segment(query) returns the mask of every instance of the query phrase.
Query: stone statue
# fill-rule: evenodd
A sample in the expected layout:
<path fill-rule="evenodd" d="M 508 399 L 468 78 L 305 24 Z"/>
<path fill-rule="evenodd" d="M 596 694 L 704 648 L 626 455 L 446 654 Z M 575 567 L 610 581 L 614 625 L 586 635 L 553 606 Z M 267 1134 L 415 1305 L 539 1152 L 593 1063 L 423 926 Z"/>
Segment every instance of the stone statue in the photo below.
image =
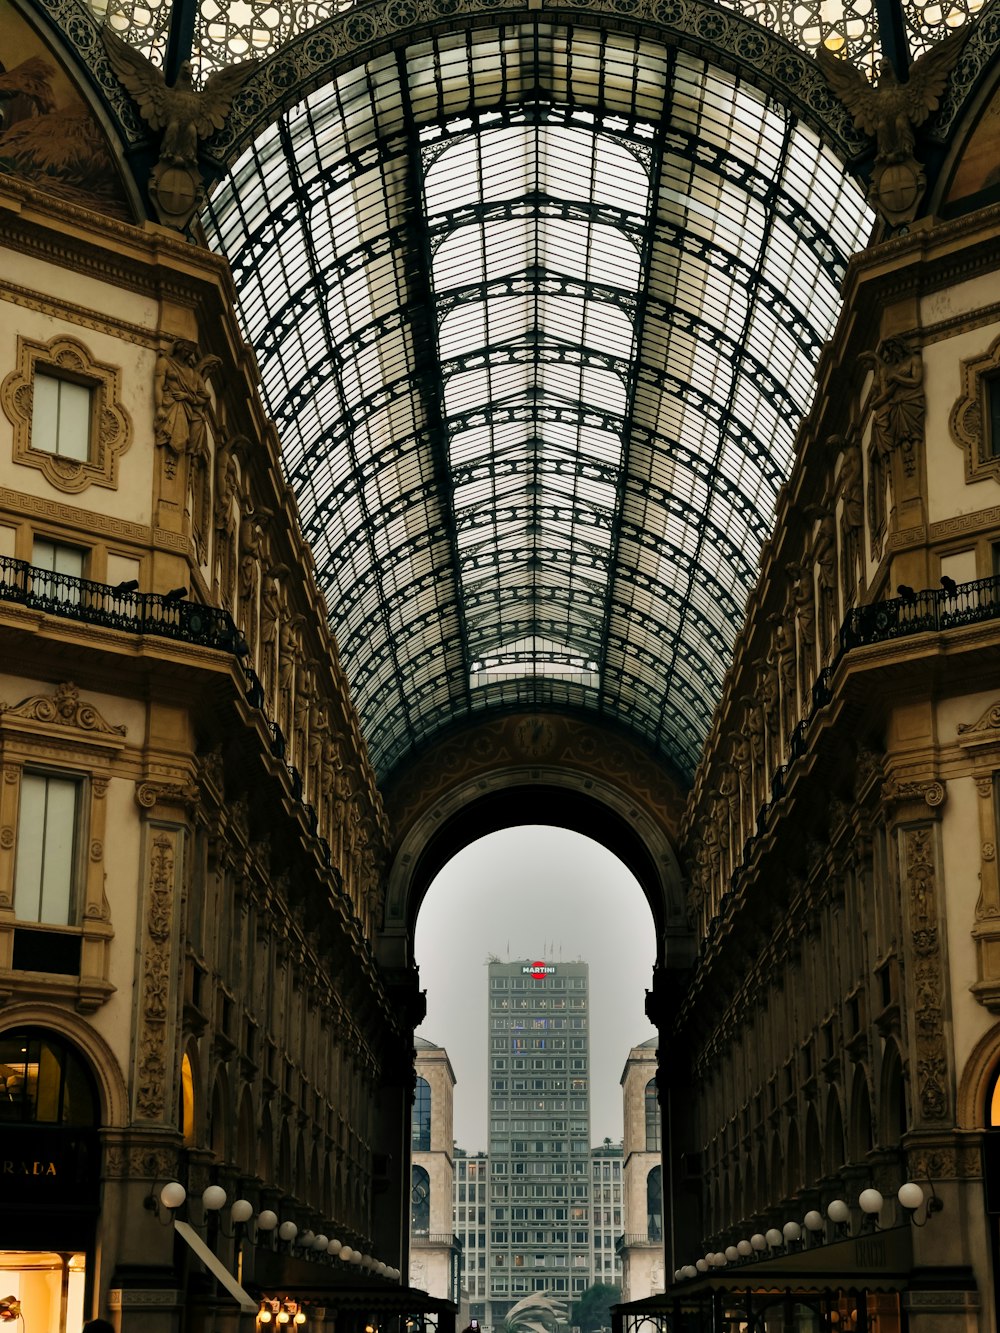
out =
<path fill-rule="evenodd" d="M 159 161 L 151 174 L 150 191 L 161 222 L 182 229 L 187 225 L 205 194 L 198 163 L 198 144 L 223 126 L 235 96 L 254 68 L 255 61 L 242 62 L 213 72 L 200 91 L 193 87 L 191 62 L 182 63 L 173 86 L 168 86 L 160 69 L 122 40 L 112 29 L 105 27 L 101 32 L 112 67 L 138 107 L 141 116 L 154 131 L 163 131 Z"/>
<path fill-rule="evenodd" d="M 861 363 L 872 367 L 875 376 L 874 395 L 872 399 L 873 423 L 873 442 L 880 460 L 887 460 L 897 448 L 901 451 L 906 472 L 911 475 L 915 467 L 915 448 L 923 438 L 925 406 L 922 357 L 920 351 L 901 338 L 891 338 L 884 341 L 877 352 L 864 353 L 859 359 Z"/>
<path fill-rule="evenodd" d="M 790 597 L 798 630 L 798 640 L 805 656 L 815 643 L 815 611 L 811 571 L 809 567 L 790 564 L 786 568 L 790 581 Z"/>
<path fill-rule="evenodd" d="M 750 826 L 753 813 L 751 798 L 752 754 L 751 741 L 748 724 L 742 732 L 731 734 L 731 763 L 737 776 L 739 805 L 743 813 L 743 833 L 744 839 L 752 830 Z"/>
<path fill-rule="evenodd" d="M 835 436 L 830 442 L 843 452 L 838 483 L 842 501 L 842 529 L 843 533 L 842 566 L 845 606 L 853 603 L 857 587 L 858 571 L 862 558 L 862 538 L 864 523 L 863 471 L 861 451 L 856 442 L 846 442 Z"/>
<path fill-rule="evenodd" d="M 837 552 L 836 524 L 833 509 L 826 505 L 817 511 L 819 522 L 813 539 L 812 554 L 818 574 L 819 594 L 819 610 L 822 652 L 826 655 L 831 645 L 831 631 L 835 624 L 837 608 L 836 584 Z"/>
<path fill-rule="evenodd" d="M 263 682 L 267 699 L 272 700 L 276 686 L 280 615 L 281 613 L 280 586 L 276 578 L 269 576 L 263 582 L 260 601 L 260 647 L 259 674 Z"/>
<path fill-rule="evenodd" d="M 199 357 L 197 345 L 189 340 L 179 339 L 174 341 L 170 353 L 162 352 L 157 357 L 154 375 L 154 439 L 157 446 L 167 451 L 167 476 L 174 476 L 177 458 L 187 454 L 199 466 L 206 466 L 209 460 L 208 425 L 211 399 L 204 372 L 222 364 L 217 356 Z"/>
<path fill-rule="evenodd" d="M 926 177 L 915 155 L 915 129 L 924 123 L 937 107 L 961 51 L 968 30 L 962 28 L 926 51 L 910 68 L 906 82 L 900 84 L 891 60 L 881 59 L 877 83 L 872 86 L 862 72 L 821 46 L 815 56 L 830 86 L 851 115 L 857 128 L 876 140 L 876 155 L 869 198 L 891 227 L 913 220 L 926 186 Z"/>

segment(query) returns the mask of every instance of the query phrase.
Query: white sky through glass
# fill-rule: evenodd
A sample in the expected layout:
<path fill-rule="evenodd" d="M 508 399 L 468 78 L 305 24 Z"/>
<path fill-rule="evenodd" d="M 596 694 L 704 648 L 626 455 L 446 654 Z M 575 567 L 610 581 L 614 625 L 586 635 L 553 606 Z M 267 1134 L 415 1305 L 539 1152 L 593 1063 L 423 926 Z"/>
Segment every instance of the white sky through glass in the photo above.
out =
<path fill-rule="evenodd" d="M 458 1081 L 455 1092 L 455 1140 L 469 1152 L 487 1147 L 487 963 L 490 953 L 502 959 L 583 960 L 590 964 L 591 1140 L 598 1145 L 606 1135 L 617 1142 L 622 1134 L 621 1074 L 630 1048 L 656 1034 L 643 1012 L 645 989 L 650 987 L 655 950 L 652 915 L 638 882 L 616 857 L 599 844 L 567 830 L 545 826 L 528 826 L 505 830 L 476 841 L 453 858 L 432 883 L 416 921 L 415 956 L 429 1011 L 417 1034 L 447 1049 Z"/>

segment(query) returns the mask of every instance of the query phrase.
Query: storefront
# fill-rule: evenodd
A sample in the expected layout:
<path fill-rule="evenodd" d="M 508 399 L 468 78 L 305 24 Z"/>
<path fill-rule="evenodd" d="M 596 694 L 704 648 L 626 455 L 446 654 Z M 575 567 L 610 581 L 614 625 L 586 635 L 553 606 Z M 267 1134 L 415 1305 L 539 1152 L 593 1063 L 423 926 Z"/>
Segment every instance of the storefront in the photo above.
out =
<path fill-rule="evenodd" d="M 968 1271 L 918 1270 L 914 1265 L 910 1224 L 865 1233 L 826 1245 L 807 1245 L 773 1257 L 753 1257 L 679 1283 L 669 1293 L 616 1307 L 612 1313 L 612 1333 L 907 1333 L 909 1304 L 914 1292 L 964 1292 L 972 1281 Z"/>
<path fill-rule="evenodd" d="M 100 1184 L 99 1103 L 93 1078 L 79 1053 L 59 1035 L 35 1027 L 0 1033 L 0 1317 L 20 1315 L 19 1333 L 78 1333 L 90 1304 Z"/>

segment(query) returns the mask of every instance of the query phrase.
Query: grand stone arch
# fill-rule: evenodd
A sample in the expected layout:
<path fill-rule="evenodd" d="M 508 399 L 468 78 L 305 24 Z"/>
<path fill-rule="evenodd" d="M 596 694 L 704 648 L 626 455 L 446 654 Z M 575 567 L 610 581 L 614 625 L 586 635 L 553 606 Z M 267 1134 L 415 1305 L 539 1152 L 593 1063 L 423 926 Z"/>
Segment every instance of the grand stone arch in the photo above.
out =
<path fill-rule="evenodd" d="M 657 964 L 671 970 L 687 967 L 691 948 L 676 841 L 682 807 L 682 791 L 676 778 L 618 731 L 559 714 L 530 713 L 490 720 L 448 737 L 405 768 L 385 794 L 393 848 L 388 874 L 385 911 L 378 949 L 381 963 L 392 969 L 413 966 L 413 934 L 420 904 L 435 874 L 461 849 L 487 833 L 525 823 L 557 825 L 590 836 L 616 854 L 635 876 L 649 902 L 655 928 Z"/>

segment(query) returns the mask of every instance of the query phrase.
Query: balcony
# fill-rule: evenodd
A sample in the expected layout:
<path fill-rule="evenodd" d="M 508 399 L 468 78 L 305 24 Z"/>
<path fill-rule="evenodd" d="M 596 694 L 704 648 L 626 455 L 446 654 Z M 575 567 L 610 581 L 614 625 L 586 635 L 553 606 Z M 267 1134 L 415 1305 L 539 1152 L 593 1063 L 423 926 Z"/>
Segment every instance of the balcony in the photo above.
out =
<path fill-rule="evenodd" d="M 839 633 L 842 650 L 925 632 L 938 632 L 956 627 L 1000 618 L 1000 575 L 941 588 L 917 591 L 908 589 L 895 598 L 854 608 L 848 614 Z"/>
<path fill-rule="evenodd" d="M 451 1233 L 435 1233 L 415 1231 L 411 1233 L 411 1245 L 416 1248 L 453 1248 L 459 1251 L 462 1247 L 463 1243 L 460 1237 Z"/>
<path fill-rule="evenodd" d="M 78 577 L 47 571 L 10 557 L 0 557 L 0 601 L 10 602 L 45 614 L 133 634 L 148 635 L 222 650 L 243 657 L 248 647 L 227 611 L 190 602 L 182 597 L 139 592 L 124 584 L 113 586 Z"/>
<path fill-rule="evenodd" d="M 664 1247 L 662 1235 L 651 1236 L 647 1233 L 624 1233 L 617 1237 L 615 1243 L 615 1253 L 620 1256 L 625 1249 L 649 1249 L 660 1250 Z"/>

